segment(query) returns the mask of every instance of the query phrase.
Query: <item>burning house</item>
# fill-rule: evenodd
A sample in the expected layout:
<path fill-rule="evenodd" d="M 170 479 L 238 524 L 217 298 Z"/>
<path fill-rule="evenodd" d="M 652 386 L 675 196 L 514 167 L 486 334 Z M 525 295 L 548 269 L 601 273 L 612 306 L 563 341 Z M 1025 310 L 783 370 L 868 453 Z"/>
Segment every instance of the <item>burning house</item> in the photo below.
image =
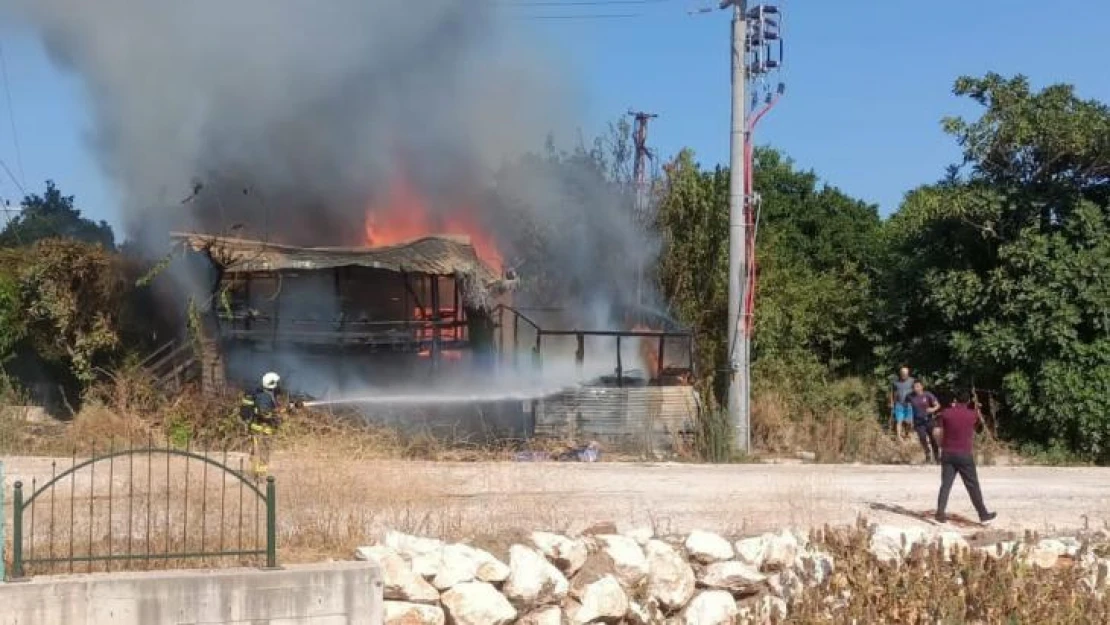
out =
<path fill-rule="evenodd" d="M 574 117 L 576 86 L 543 47 L 500 18 L 496 4 L 451 0 L 413 11 L 407 2 L 330 1 L 322 12 L 302 3 L 76 3 L 59 0 L 9 1 L 13 20 L 47 40 L 53 58 L 76 76 L 89 94 L 94 156 L 118 190 L 129 239 L 155 257 L 164 253 L 164 234 L 172 230 L 198 266 L 183 268 L 163 298 L 176 314 L 191 299 L 189 320 L 203 347 L 203 358 L 193 359 L 192 344 L 168 343 L 144 363 L 162 379 L 201 378 L 209 388 L 252 383 L 264 370 L 279 369 L 287 383 L 316 396 L 338 396 L 394 384 L 425 387 L 467 373 L 467 387 L 512 386 L 522 378 L 599 393 L 554 401 L 555 393 L 516 407 L 523 434 L 567 430 L 573 420 L 575 437 L 619 436 L 660 397 L 692 393 L 679 372 L 689 368 L 689 336 L 628 333 L 642 320 L 625 315 L 637 273 L 652 259 L 655 242 L 630 209 L 625 184 L 612 181 L 592 150 L 556 150 L 556 136 L 580 125 Z M 543 264 L 543 280 L 575 302 L 542 292 L 531 302 L 568 309 L 564 314 L 522 309 L 525 298 L 504 278 L 501 253 L 519 254 L 522 272 Z M 142 30 L 148 37 L 104 36 Z M 661 322 L 648 320 L 646 328 L 667 329 Z"/>
<path fill-rule="evenodd" d="M 199 370 L 204 387 L 247 386 L 264 370 L 279 368 L 296 390 L 320 397 L 336 397 L 355 389 L 424 388 L 428 393 L 428 409 L 416 417 L 411 405 L 402 412 L 386 405 L 367 408 L 367 417 L 430 428 L 434 420 L 457 432 L 470 413 L 478 414 L 482 436 L 597 440 L 606 445 L 657 451 L 670 448 L 690 432 L 701 406 L 691 384 L 693 344 L 689 333 L 677 328 L 653 330 L 641 325 L 629 330 L 567 329 L 559 326 L 560 311 L 513 308 L 514 275 L 501 275 L 482 259 L 468 236 L 426 236 L 387 245 L 354 247 L 298 247 L 248 239 L 192 233 L 174 233 L 172 237 L 210 268 L 212 294 L 199 323 L 202 347 Z M 510 401 L 498 399 L 496 392 L 463 405 L 433 406 L 436 383 L 461 380 L 472 387 L 513 390 L 517 396 Z M 521 387 L 533 388 L 535 396 L 521 399 Z"/>
<path fill-rule="evenodd" d="M 340 366 L 347 371 L 373 367 L 377 382 L 403 381 L 424 365 L 434 370 L 446 363 L 462 362 L 473 368 L 490 365 L 494 347 L 492 312 L 506 303 L 512 285 L 480 260 L 466 236 L 430 236 L 383 247 L 297 247 L 254 240 L 178 232 L 172 237 L 207 260 L 212 273 L 212 294 L 204 324 L 203 384 L 215 388 L 227 383 L 246 384 L 273 361 L 294 361 L 313 374 L 300 373 L 303 390 L 320 396 L 334 390 L 313 381 L 340 382 L 346 373 L 328 370 Z"/>
<path fill-rule="evenodd" d="M 265 370 L 278 369 L 293 390 L 324 398 L 372 398 L 356 408 L 372 419 L 393 424 L 497 437 L 587 439 L 624 447 L 655 450 L 669 447 L 691 429 L 700 407 L 691 383 L 693 344 L 689 333 L 658 318 L 625 318 L 619 331 L 582 326 L 582 317 L 557 308 L 524 308 L 514 305 L 515 273 L 504 269 L 499 248 L 468 211 L 455 209 L 435 214 L 403 176 L 398 176 L 380 205 L 368 209 L 359 245 L 341 247 L 295 246 L 263 240 L 183 231 L 171 235 L 208 273 L 209 294 L 195 325 L 201 336 L 200 374 L 205 388 L 250 385 Z M 404 396 L 403 410 L 381 399 Z"/>

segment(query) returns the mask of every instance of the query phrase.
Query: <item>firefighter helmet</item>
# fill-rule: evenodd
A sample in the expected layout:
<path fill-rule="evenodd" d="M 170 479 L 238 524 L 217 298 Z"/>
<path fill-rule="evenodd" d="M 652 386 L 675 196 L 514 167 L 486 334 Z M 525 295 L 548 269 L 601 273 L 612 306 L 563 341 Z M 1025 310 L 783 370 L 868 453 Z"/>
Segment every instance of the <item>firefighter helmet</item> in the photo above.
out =
<path fill-rule="evenodd" d="M 268 390 L 274 390 L 277 388 L 280 381 L 280 376 L 274 372 L 268 372 L 262 376 L 261 384 L 263 389 Z"/>

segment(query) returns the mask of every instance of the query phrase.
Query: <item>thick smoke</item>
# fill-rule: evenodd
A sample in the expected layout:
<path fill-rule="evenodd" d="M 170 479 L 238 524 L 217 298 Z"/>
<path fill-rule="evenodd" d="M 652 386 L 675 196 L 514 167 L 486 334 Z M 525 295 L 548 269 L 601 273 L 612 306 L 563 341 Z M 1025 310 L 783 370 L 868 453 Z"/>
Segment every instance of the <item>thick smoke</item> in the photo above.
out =
<path fill-rule="evenodd" d="M 0 15 L 39 33 L 54 61 L 83 80 L 93 108 L 89 141 L 122 198 L 121 210 L 128 236 L 158 256 L 166 251 L 166 233 L 175 228 L 238 234 L 300 245 L 349 245 L 362 243 L 364 214 L 401 168 L 432 201 L 433 211 L 478 203 L 486 226 L 499 235 L 508 254 L 530 261 L 520 273 L 549 281 L 532 290 L 578 305 L 577 325 L 599 326 L 618 304 L 635 300 L 637 267 L 650 259 L 654 248 L 630 218 L 628 203 L 603 179 L 585 170 L 574 173 L 539 160 L 531 166 L 503 168 L 526 151 L 541 152 L 548 132 L 565 138 L 575 126 L 573 83 L 523 29 L 527 23 L 507 20 L 499 3 L 485 0 L 199 0 L 168 2 L 145 0 L 0 0 Z"/>
<path fill-rule="evenodd" d="M 461 0 L 429 0 L 416 4 L 402 0 L 193 0 L 173 3 L 136 0 L 0 0 L 0 10 L 39 31 L 54 61 L 82 78 L 94 108 L 91 140 L 105 170 L 123 195 L 123 218 L 132 236 L 154 216 L 159 226 L 176 224 L 213 231 L 239 224 L 253 233 L 305 244 L 334 244 L 360 223 L 369 197 L 381 188 L 401 158 L 428 187 L 443 187 L 450 178 L 475 175 L 505 155 L 539 144 L 560 107 L 559 89 L 539 54 L 514 43 L 494 12 L 496 3 Z M 204 186 L 187 208 L 179 205 L 199 184 Z"/>

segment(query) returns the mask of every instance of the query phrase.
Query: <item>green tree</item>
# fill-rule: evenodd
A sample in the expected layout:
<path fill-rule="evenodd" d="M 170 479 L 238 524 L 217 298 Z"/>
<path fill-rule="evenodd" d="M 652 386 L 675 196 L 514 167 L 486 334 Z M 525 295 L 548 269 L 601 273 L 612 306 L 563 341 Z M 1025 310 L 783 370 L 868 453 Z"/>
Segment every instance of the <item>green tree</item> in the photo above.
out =
<path fill-rule="evenodd" d="M 67 238 L 103 246 L 106 249 L 114 249 L 114 235 L 109 225 L 105 221 L 95 222 L 81 216 L 80 210 L 75 207 L 73 196 L 62 195 L 53 182 L 48 180 L 43 195 L 29 194 L 24 197 L 20 214 L 9 222 L 0 233 L 0 247 L 28 246 L 40 240 L 50 238 Z"/>
<path fill-rule="evenodd" d="M 727 382 L 718 372 L 726 368 L 727 362 L 726 344 L 728 283 L 728 171 L 718 167 L 710 172 L 702 170 L 690 150 L 684 150 L 664 168 L 666 179 L 657 217 L 657 226 L 664 245 L 658 266 L 662 293 L 679 320 L 692 330 L 698 348 L 696 365 L 710 398 L 721 399 Z"/>
<path fill-rule="evenodd" d="M 868 368 L 875 331 L 870 322 L 874 302 L 871 284 L 880 265 L 877 254 L 881 224 L 875 207 L 849 198 L 837 189 L 820 184 L 815 173 L 796 171 L 792 163 L 770 148 L 756 151 L 754 182 L 762 197 L 757 244 L 758 277 L 753 348 L 756 375 L 792 371 L 797 375 L 852 372 Z M 719 401 L 723 400 L 724 380 L 715 374 L 726 367 L 728 236 L 728 170 L 719 167 L 712 171 L 703 171 L 686 150 L 666 167 L 667 178 L 657 223 L 663 242 L 660 272 L 662 290 L 681 320 L 695 330 L 699 348 L 699 369 Z"/>
<path fill-rule="evenodd" d="M 772 149 L 756 149 L 754 184 L 761 197 L 757 250 L 759 268 L 752 359 L 763 362 L 812 364 L 837 374 L 862 373 L 870 370 L 876 333 L 873 323 L 875 302 L 873 283 L 883 267 L 880 242 L 881 222 L 875 206 L 849 197 L 837 189 L 822 183 L 814 172 L 797 171 L 790 162 Z"/>
<path fill-rule="evenodd" d="M 913 191 L 888 226 L 889 243 L 900 251 L 885 284 L 889 318 L 901 351 L 940 376 L 1001 390 L 1011 416 L 1004 424 L 1012 435 L 1051 447 L 1065 448 L 1094 459 L 1110 460 L 1110 418 L 1104 401 L 1110 392 L 1110 109 L 1103 103 L 1078 98 L 1071 86 L 1055 85 L 1034 93 L 1024 77 L 1008 78 L 990 74 L 982 78 L 960 78 L 954 93 L 971 98 L 985 109 L 978 120 L 948 119 L 943 124 L 964 149 L 964 164 L 952 168 L 943 182 Z"/>
<path fill-rule="evenodd" d="M 26 335 L 26 323 L 23 302 L 20 295 L 20 287 L 18 275 L 19 258 L 16 252 L 9 250 L 5 250 L 0 253 L 0 320 L 0 365 L 9 360 L 15 353 L 17 347 Z"/>
<path fill-rule="evenodd" d="M 19 299 L 25 315 L 26 336 L 30 349 L 44 361 L 66 364 L 80 382 L 87 384 L 95 379 L 94 367 L 100 359 L 112 353 L 119 345 L 119 319 L 129 284 L 120 257 L 97 245 L 62 239 L 45 239 L 32 245 L 19 273 Z"/>

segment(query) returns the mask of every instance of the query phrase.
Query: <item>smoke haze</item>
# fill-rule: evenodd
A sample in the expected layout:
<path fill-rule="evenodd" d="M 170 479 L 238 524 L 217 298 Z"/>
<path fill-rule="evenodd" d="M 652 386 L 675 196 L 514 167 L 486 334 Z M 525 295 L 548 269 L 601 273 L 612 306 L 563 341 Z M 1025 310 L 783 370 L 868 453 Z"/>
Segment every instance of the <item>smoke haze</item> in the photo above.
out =
<path fill-rule="evenodd" d="M 517 256 L 541 255 L 561 272 L 564 291 L 577 291 L 590 322 L 617 299 L 628 300 L 635 286 L 619 294 L 613 285 L 632 285 L 636 266 L 648 262 L 655 249 L 628 216 L 627 207 L 599 177 L 568 181 L 540 166 L 521 172 L 498 187 L 493 176 L 503 163 L 526 151 L 539 151 L 548 132 L 567 137 L 577 125 L 572 108 L 574 85 L 522 29 L 524 22 L 507 20 L 493 0 L 206 0 L 0 0 L 0 15 L 39 33 L 55 63 L 81 78 L 93 108 L 89 140 L 106 175 L 116 184 L 127 235 L 158 255 L 165 251 L 165 234 L 174 227 L 221 233 L 238 224 L 243 235 L 302 245 L 361 244 L 365 212 L 401 167 L 431 200 L 434 210 L 450 210 L 462 195 L 480 201 L 483 218 Z M 541 240 L 530 240 L 505 222 L 534 221 Z"/>

